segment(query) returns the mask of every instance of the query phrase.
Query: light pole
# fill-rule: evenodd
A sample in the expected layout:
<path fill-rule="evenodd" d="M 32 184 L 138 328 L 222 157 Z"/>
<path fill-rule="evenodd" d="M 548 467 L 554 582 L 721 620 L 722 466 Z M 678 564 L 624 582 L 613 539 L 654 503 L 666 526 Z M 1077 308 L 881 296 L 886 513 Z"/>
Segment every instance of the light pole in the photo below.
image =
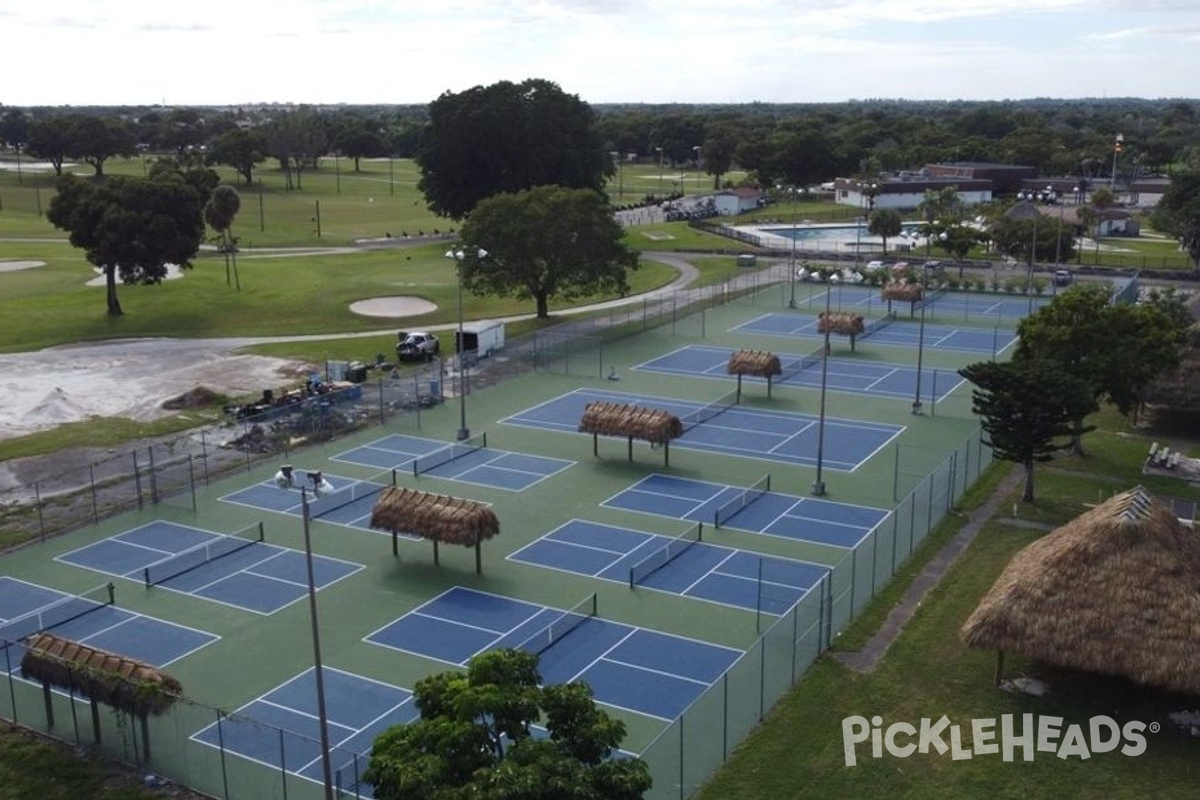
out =
<path fill-rule="evenodd" d="M 1115 202 L 1116 196 L 1116 176 L 1118 159 L 1123 147 L 1123 134 L 1119 133 L 1115 137 L 1112 172 L 1110 186 Z"/>
<path fill-rule="evenodd" d="M 470 432 L 467 426 L 466 413 L 466 396 L 467 392 L 466 383 L 464 323 L 463 308 L 463 263 L 469 255 L 463 247 L 446 251 L 445 257 L 456 262 L 457 278 L 457 323 L 456 352 L 459 375 L 460 427 L 457 433 L 457 440 L 464 440 L 470 438 Z M 483 259 L 488 255 L 487 251 L 480 247 L 475 247 L 474 258 Z"/>
<path fill-rule="evenodd" d="M 822 358 L 821 383 L 817 451 L 816 476 L 811 488 L 813 496 L 824 496 L 826 492 L 826 487 L 822 477 L 827 387 L 827 367 L 830 349 L 830 332 L 829 317 L 831 310 L 831 282 L 837 276 L 834 272 L 826 281 L 826 295 L 824 345 Z"/>
<path fill-rule="evenodd" d="M 923 264 L 922 269 L 922 288 L 920 301 L 921 303 L 919 329 L 918 352 L 916 371 L 916 385 L 912 410 L 913 415 L 922 415 L 921 386 L 923 355 L 923 346 L 928 286 L 928 268 Z"/>
<path fill-rule="evenodd" d="M 798 228 L 797 223 L 798 219 L 797 194 L 796 187 L 792 186 L 787 191 L 791 194 L 792 202 L 792 232 L 789 264 L 790 276 L 790 296 L 787 308 L 792 309 L 797 309 L 796 294 L 796 256 Z"/>
<path fill-rule="evenodd" d="M 699 195 L 701 191 L 701 151 L 702 149 L 700 145 L 697 145 L 692 147 L 695 159 L 697 176 L 696 181 L 696 191 Z"/>
<path fill-rule="evenodd" d="M 860 269 L 861 253 L 861 235 L 864 222 L 862 211 L 864 200 L 868 206 L 868 215 L 872 212 L 876 196 L 879 190 L 878 184 L 874 182 L 865 187 L 860 181 L 859 186 L 860 199 L 859 197 L 859 217 L 856 229 L 855 266 L 856 270 Z"/>
<path fill-rule="evenodd" d="M 657 161 L 659 172 L 659 194 L 661 199 L 663 188 L 663 149 L 661 146 L 655 148 L 657 155 Z"/>

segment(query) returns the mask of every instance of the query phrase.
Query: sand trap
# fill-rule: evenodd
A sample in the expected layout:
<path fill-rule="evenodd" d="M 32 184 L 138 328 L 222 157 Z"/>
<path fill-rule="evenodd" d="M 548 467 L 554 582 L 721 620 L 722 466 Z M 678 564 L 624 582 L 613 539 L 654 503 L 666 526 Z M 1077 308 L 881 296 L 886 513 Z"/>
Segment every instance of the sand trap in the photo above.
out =
<path fill-rule="evenodd" d="M 9 272 L 45 266 L 47 262 L 37 261 L 0 261 L 0 272 Z"/>
<path fill-rule="evenodd" d="M 86 285 L 90 287 L 101 287 L 106 286 L 106 278 L 104 274 L 101 270 L 94 268 L 94 271 L 99 273 L 96 277 L 86 282 Z M 180 278 L 184 275 L 178 265 L 172 264 L 166 264 L 167 272 L 165 279 L 170 280 Z M 117 279 L 120 284 L 120 277 L 118 273 Z"/>
<path fill-rule="evenodd" d="M 393 296 L 367 299 L 350 304 L 351 312 L 364 316 L 396 318 L 402 317 L 417 316 L 434 312 L 438 309 L 437 305 L 421 298 L 406 296 Z"/>

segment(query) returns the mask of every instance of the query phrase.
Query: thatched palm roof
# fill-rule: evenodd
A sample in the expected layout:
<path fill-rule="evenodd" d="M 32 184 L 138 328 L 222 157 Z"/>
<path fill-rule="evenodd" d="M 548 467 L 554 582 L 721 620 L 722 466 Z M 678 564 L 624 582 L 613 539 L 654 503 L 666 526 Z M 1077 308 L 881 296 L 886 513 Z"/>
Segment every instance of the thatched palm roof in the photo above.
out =
<path fill-rule="evenodd" d="M 727 366 L 727 374 L 734 375 L 749 375 L 758 377 L 767 378 L 780 375 L 782 371 L 781 363 L 778 356 L 768 351 L 748 349 L 742 349 L 731 353 Z"/>
<path fill-rule="evenodd" d="M 491 507 L 475 501 L 400 487 L 388 487 L 380 495 L 373 508 L 370 524 L 372 528 L 388 530 L 394 533 L 407 533 L 434 541 L 471 547 L 500 533 L 499 520 Z"/>
<path fill-rule="evenodd" d="M 26 639 L 27 649 L 21 663 L 22 672 L 28 678 L 82 695 L 140 717 L 164 713 L 181 695 L 182 684 L 173 676 L 153 666 L 131 658 L 99 649 L 48 633 L 39 633 Z"/>
<path fill-rule="evenodd" d="M 821 312 L 818 321 L 818 333 L 823 333 L 827 331 L 843 335 L 854 336 L 861 335 L 864 330 L 864 320 L 862 315 L 844 311 Z"/>
<path fill-rule="evenodd" d="M 923 286 L 919 283 L 910 283 L 897 281 L 893 281 L 885 285 L 882 290 L 881 295 L 884 300 L 894 300 L 908 302 L 914 302 L 920 300 L 923 295 Z"/>
<path fill-rule="evenodd" d="M 1110 675 L 1123 676 L 1143 684 L 1200 694 L 1200 671 L 1195 668 L 1200 642 L 1200 537 L 1179 521 L 1167 505 L 1154 501 L 1142 487 L 1118 495 L 1019 551 L 961 629 L 967 645 L 1017 653 L 1049 663 Z"/>
<path fill-rule="evenodd" d="M 649 408 L 635 405 L 600 401 L 595 401 L 587 404 L 578 426 L 580 432 L 604 435 L 623 436 L 645 440 L 657 444 L 663 444 L 682 435 L 683 427 L 679 418 L 666 410 Z"/>

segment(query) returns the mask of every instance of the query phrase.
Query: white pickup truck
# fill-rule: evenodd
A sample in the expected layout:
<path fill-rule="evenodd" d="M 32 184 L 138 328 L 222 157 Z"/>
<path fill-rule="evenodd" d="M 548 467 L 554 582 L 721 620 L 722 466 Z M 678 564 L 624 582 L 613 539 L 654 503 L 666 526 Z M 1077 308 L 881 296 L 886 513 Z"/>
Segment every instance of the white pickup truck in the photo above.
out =
<path fill-rule="evenodd" d="M 397 358 L 401 361 L 430 361 L 440 354 L 440 343 L 435 334 L 423 331 L 399 332 L 396 348 Z"/>

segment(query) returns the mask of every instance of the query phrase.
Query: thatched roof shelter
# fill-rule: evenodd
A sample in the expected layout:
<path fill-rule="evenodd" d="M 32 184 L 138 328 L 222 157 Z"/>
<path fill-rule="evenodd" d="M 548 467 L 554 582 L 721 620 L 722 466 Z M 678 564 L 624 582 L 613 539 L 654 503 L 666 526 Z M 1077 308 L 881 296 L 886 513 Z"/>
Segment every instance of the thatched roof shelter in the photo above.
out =
<path fill-rule="evenodd" d="M 388 487 L 381 493 L 372 510 L 370 527 L 390 531 L 393 535 L 393 553 L 398 554 L 398 533 L 406 533 L 430 540 L 434 543 L 435 564 L 439 562 L 438 545 L 444 543 L 476 548 L 476 572 L 481 572 L 480 543 L 500 534 L 500 525 L 496 514 L 489 506 L 475 501 L 400 487 Z"/>
<path fill-rule="evenodd" d="M 578 431 L 593 434 L 593 453 L 598 455 L 598 435 L 627 437 L 629 445 L 628 459 L 632 461 L 632 443 L 634 439 L 644 440 L 664 447 L 664 459 L 669 459 L 669 442 L 683 434 L 683 424 L 677 416 L 665 410 L 605 401 L 588 402 L 578 425 Z"/>
<path fill-rule="evenodd" d="M 848 311 L 828 311 L 819 313 L 817 329 L 819 334 L 833 333 L 850 337 L 851 351 L 855 350 L 857 337 L 863 334 L 865 328 L 863 315 Z"/>
<path fill-rule="evenodd" d="M 132 658 L 100 649 L 49 633 L 37 633 L 25 639 L 26 651 L 20 664 L 23 675 L 42 684 L 48 722 L 53 726 L 53 706 L 50 700 L 50 688 L 55 687 L 88 698 L 92 703 L 93 728 L 96 741 L 100 740 L 100 725 L 97 704 L 103 703 L 142 720 L 145 756 L 149 759 L 149 739 L 146 723 L 147 716 L 164 714 L 182 695 L 182 685 L 174 676 L 154 666 Z"/>
<path fill-rule="evenodd" d="M 728 374 L 737 376 L 737 393 L 740 400 L 742 385 L 742 376 L 748 375 L 767 379 L 768 398 L 771 394 L 772 378 L 782 374 L 782 367 L 780 359 L 776 354 L 764 350 L 748 349 L 741 349 L 731 353 L 726 370 Z"/>
<path fill-rule="evenodd" d="M 892 281 L 885 285 L 881 292 L 882 299 L 890 301 L 894 300 L 899 301 L 914 303 L 922 299 L 924 288 L 921 283 L 913 282 Z"/>
<path fill-rule="evenodd" d="M 1057 665 L 1127 678 L 1142 684 L 1200 694 L 1200 672 L 1195 667 L 1200 641 L 1200 539 L 1193 530 L 1182 524 L 1168 506 L 1153 499 L 1141 486 L 1116 496 L 1029 545 L 1016 554 L 960 631 L 968 646 L 998 650 L 997 680 L 1005 650 Z"/>

